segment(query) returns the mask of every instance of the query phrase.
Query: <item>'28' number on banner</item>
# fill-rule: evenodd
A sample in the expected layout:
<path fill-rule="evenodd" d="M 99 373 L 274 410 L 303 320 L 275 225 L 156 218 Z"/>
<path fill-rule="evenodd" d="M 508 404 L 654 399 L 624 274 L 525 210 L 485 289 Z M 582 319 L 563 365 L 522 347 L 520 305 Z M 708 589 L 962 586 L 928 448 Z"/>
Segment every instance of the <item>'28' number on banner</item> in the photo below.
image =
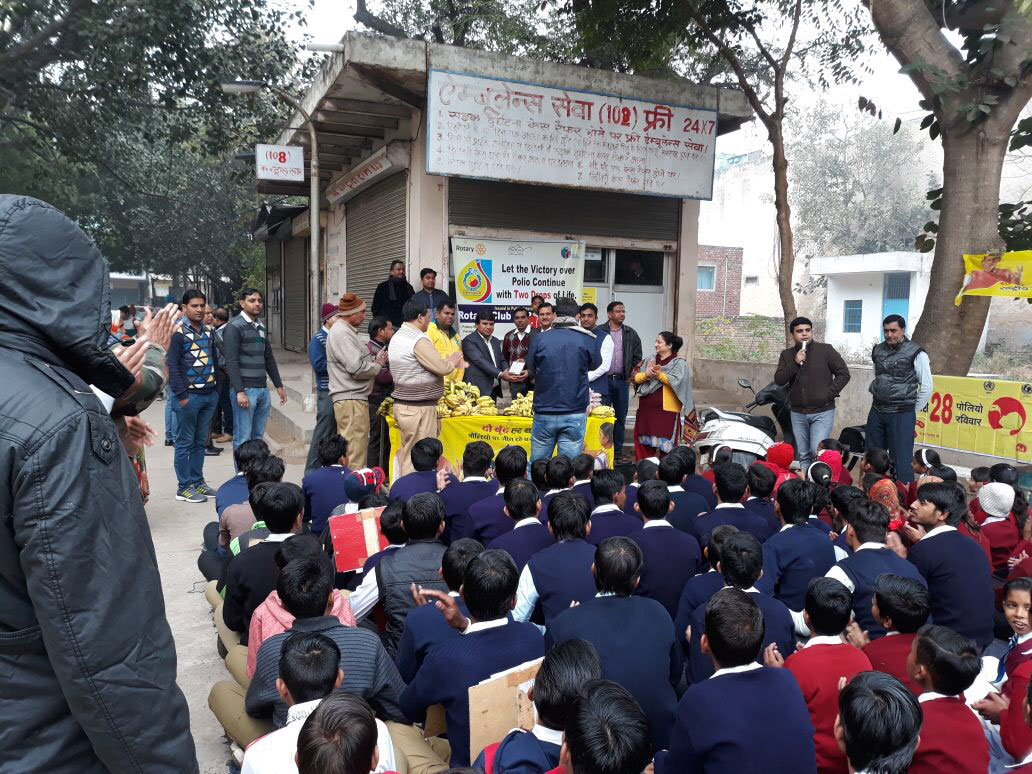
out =
<path fill-rule="evenodd" d="M 933 422 L 940 422 L 943 424 L 950 424 L 953 418 L 953 396 L 949 393 L 941 394 L 938 392 L 934 392 L 930 400 L 931 408 L 929 420 Z"/>

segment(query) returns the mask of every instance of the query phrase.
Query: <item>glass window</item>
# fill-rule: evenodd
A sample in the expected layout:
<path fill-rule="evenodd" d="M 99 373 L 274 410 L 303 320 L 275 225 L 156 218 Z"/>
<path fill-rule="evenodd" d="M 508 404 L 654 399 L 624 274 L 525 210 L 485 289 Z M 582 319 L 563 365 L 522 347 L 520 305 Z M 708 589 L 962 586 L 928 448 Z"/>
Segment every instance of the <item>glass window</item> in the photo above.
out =
<path fill-rule="evenodd" d="M 746 276 L 744 281 L 745 285 L 758 285 L 758 276 Z"/>
<path fill-rule="evenodd" d="M 844 300 L 843 325 L 843 332 L 848 333 L 858 333 L 861 331 L 862 315 L 862 300 Z"/>
<path fill-rule="evenodd" d="M 697 271 L 697 290 L 704 291 L 713 291 L 715 288 L 715 281 L 716 267 L 712 266 L 707 266 L 699 265 Z"/>
<path fill-rule="evenodd" d="M 599 284 L 603 285 L 608 284 L 608 260 L 610 251 L 605 249 L 599 248 L 587 247 L 585 252 L 584 273 L 584 283 L 589 284 Z"/>
<path fill-rule="evenodd" d="M 617 249 L 615 253 L 615 284 L 620 285 L 645 286 L 662 286 L 663 280 L 664 253 L 659 252 Z"/>

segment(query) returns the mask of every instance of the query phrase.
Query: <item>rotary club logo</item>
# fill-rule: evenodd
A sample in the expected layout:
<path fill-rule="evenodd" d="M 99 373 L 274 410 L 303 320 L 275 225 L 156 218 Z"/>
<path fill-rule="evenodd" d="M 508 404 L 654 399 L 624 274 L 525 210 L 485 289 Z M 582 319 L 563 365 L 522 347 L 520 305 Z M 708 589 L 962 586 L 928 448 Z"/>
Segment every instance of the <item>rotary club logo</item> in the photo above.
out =
<path fill-rule="evenodd" d="M 489 300 L 492 292 L 491 273 L 491 260 L 474 260 L 467 264 L 460 272 L 458 280 L 459 292 L 466 301 L 474 303 L 482 303 Z"/>

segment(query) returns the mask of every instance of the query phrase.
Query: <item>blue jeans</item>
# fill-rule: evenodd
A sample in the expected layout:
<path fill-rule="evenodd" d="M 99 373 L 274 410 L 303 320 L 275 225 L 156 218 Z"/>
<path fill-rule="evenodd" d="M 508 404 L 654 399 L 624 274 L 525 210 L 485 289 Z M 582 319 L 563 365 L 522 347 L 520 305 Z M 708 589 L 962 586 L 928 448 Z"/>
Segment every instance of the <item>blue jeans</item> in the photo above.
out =
<path fill-rule="evenodd" d="M 791 424 L 795 442 L 797 457 L 805 472 L 806 467 L 812 462 L 816 460 L 817 448 L 818 444 L 831 436 L 834 423 L 835 408 L 824 412 L 808 414 L 791 411 Z"/>
<path fill-rule="evenodd" d="M 614 454 L 621 456 L 623 448 L 627 416 L 629 405 L 629 385 L 622 375 L 607 375 L 609 404 L 613 407 L 615 415 L 614 426 Z"/>
<path fill-rule="evenodd" d="M 166 385 L 166 390 L 165 413 L 165 436 L 166 440 L 174 441 L 175 439 L 178 427 L 178 417 L 175 409 L 177 402 L 171 390 L 170 385 Z"/>
<path fill-rule="evenodd" d="M 204 453 L 214 413 L 218 400 L 218 393 L 210 392 L 205 394 L 189 393 L 187 399 L 187 404 L 183 406 L 173 397 L 178 423 L 178 430 L 175 440 L 174 466 L 178 482 L 179 490 L 204 483 L 203 471 Z"/>
<path fill-rule="evenodd" d="M 231 396 L 233 408 L 233 445 L 234 449 L 241 444 L 251 439 L 263 437 L 271 405 L 270 394 L 268 388 L 244 388 L 249 402 L 248 408 L 241 408 L 237 402 L 237 394 L 231 391 Z"/>
<path fill-rule="evenodd" d="M 865 449 L 882 448 L 888 451 L 895 470 L 897 480 L 903 483 L 909 483 L 915 480 L 911 462 L 914 452 L 914 436 L 916 420 L 916 414 L 914 410 L 898 412 L 878 412 L 872 406 L 867 421 L 865 439 Z"/>
<path fill-rule="evenodd" d="M 531 462 L 541 458 L 551 457 L 557 445 L 559 454 L 567 456 L 571 459 L 581 453 L 587 417 L 586 412 L 576 414 L 536 414 L 533 418 L 531 434 Z"/>

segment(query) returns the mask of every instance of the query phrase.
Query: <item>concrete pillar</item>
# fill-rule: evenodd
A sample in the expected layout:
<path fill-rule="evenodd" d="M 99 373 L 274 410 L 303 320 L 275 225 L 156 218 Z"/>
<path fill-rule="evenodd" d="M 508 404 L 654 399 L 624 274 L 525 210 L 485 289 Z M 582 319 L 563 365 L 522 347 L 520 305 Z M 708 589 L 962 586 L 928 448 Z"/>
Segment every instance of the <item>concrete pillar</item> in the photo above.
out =
<path fill-rule="evenodd" d="M 682 200 L 680 213 L 679 244 L 675 267 L 675 279 L 676 283 L 675 300 L 674 331 L 685 341 L 681 354 L 691 365 L 695 352 L 695 332 L 697 269 L 699 256 L 699 222 L 700 202 L 696 200 Z"/>
<path fill-rule="evenodd" d="M 447 290 L 448 276 L 447 178 L 426 174 L 426 124 L 425 115 L 420 120 L 420 130 L 412 145 L 408 184 L 407 252 L 408 258 L 407 274 L 414 288 L 419 289 L 419 270 L 424 267 L 434 268 L 438 272 L 437 288 Z"/>

